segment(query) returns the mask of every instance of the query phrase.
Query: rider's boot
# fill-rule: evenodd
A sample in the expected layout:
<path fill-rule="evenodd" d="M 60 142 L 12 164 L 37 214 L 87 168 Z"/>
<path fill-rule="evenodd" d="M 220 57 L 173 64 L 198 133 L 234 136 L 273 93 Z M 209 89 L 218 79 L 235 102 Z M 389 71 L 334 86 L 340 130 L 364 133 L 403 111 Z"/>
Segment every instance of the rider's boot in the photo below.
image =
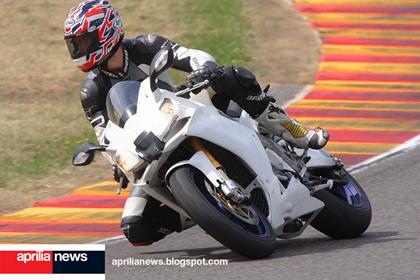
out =
<path fill-rule="evenodd" d="M 320 128 L 314 129 L 307 128 L 294 119 L 290 118 L 287 114 L 277 103 L 270 101 L 265 110 L 255 120 L 266 130 L 271 133 L 273 133 L 286 141 L 290 144 L 298 148 L 304 148 L 321 149 L 328 143 L 329 135 L 327 131 Z"/>

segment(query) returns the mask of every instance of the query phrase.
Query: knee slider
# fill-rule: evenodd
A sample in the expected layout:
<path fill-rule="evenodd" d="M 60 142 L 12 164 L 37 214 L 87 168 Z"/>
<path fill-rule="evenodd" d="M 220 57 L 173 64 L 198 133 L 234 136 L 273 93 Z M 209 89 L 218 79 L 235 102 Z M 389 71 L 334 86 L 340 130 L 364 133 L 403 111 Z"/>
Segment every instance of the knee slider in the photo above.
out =
<path fill-rule="evenodd" d="M 127 216 L 129 217 L 124 217 L 121 221 L 121 229 L 124 234 L 130 243 L 131 243 L 136 246 L 143 245 L 148 245 L 154 242 L 150 237 L 148 233 L 144 230 L 144 226 L 142 222 L 142 217 L 138 216 Z"/>
<path fill-rule="evenodd" d="M 130 216 L 122 218 L 121 223 L 121 228 L 124 234 L 130 242 L 135 242 L 135 240 L 134 240 L 136 236 L 135 231 L 136 233 L 136 227 L 138 227 L 138 224 L 141 223 L 141 217 L 139 216 Z"/>

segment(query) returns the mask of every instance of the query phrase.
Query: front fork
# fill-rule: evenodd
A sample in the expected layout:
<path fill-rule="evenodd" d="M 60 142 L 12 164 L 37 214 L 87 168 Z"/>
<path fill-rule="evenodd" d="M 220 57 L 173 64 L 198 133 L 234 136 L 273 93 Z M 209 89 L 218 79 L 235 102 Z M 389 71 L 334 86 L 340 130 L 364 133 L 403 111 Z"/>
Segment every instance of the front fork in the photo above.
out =
<path fill-rule="evenodd" d="M 235 203 L 241 203 L 250 199 L 250 194 L 242 188 L 235 182 L 229 178 L 224 169 L 222 165 L 211 153 L 205 146 L 199 138 L 193 137 L 190 141 L 190 147 L 196 152 L 200 151 L 204 152 L 207 157 L 212 164 L 216 169 L 220 175 L 224 180 L 223 182 L 219 181 L 219 187 L 222 192 L 226 197 L 228 199 Z"/>

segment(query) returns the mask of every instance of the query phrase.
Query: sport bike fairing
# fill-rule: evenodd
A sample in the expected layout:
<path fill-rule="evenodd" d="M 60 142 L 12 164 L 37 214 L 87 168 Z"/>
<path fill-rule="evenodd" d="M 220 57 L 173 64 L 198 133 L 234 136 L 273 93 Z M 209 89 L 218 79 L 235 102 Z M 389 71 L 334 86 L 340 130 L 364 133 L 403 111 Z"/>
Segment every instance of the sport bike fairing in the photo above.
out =
<path fill-rule="evenodd" d="M 252 123 L 245 119 L 247 116 L 243 114 L 238 122 L 226 117 L 213 106 L 207 106 L 191 100 L 175 96 L 173 92 L 160 89 L 151 92 L 149 79 L 145 79 L 140 85 L 136 94 L 123 92 L 118 92 L 122 96 L 120 99 L 118 105 L 126 103 L 126 111 L 121 106 L 116 110 L 117 105 L 113 102 L 109 104 L 116 111 L 118 111 L 117 118 L 108 122 L 105 135 L 110 142 L 110 150 L 114 150 L 113 159 L 118 163 L 117 155 L 124 153 L 131 155 L 132 160 L 136 154 L 136 148 L 133 143 L 142 131 L 153 132 L 158 138 L 166 143 L 161 157 L 159 161 L 166 157 L 164 155 L 171 152 L 185 139 L 192 136 L 207 140 L 231 152 L 243 160 L 247 165 L 257 176 L 255 181 L 257 186 L 263 189 L 270 209 L 268 219 L 277 235 L 281 233 L 285 222 L 316 211 L 324 206 L 323 202 L 311 196 L 308 188 L 296 179 L 292 179 L 287 186 L 283 186 L 273 172 L 270 161 L 262 144 L 254 128 L 245 125 Z M 196 157 L 178 164 L 193 165 L 204 173 L 208 178 L 217 176 L 218 172 L 209 160 L 202 159 L 199 164 Z M 177 131 L 171 131 L 171 127 L 178 120 L 185 119 L 189 120 Z M 139 83 L 137 82 L 120 82 L 120 90 L 134 89 L 133 84 L 121 85 L 125 83 Z M 147 176 L 157 175 L 158 165 L 154 164 L 154 170 L 147 168 Z M 112 121 L 120 122 L 124 115 L 126 119 L 122 127 Z M 133 102 L 137 94 L 137 101 L 135 113 Z M 133 174 L 126 174 L 133 183 Z M 219 180 L 225 180 L 219 175 Z M 168 205 L 173 205 L 173 200 Z"/>

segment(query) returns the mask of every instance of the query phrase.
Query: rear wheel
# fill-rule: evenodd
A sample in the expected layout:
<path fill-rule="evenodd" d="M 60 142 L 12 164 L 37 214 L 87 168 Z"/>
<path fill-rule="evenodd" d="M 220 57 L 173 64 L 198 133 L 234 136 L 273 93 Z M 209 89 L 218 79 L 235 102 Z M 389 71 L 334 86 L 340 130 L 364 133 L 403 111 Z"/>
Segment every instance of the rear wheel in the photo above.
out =
<path fill-rule="evenodd" d="M 321 176 L 330 179 L 334 179 L 335 182 L 331 190 L 322 190 L 315 193 L 314 196 L 324 202 L 325 206 L 318 216 L 312 221 L 311 226 L 334 239 L 357 237 L 366 231 L 371 221 L 372 212 L 370 202 L 366 194 L 358 182 L 343 168 L 336 170 L 325 170 L 319 169 L 309 171 L 312 176 Z"/>
<path fill-rule="evenodd" d="M 175 198 L 196 223 L 214 238 L 224 245 L 237 253 L 252 259 L 263 258 L 270 256 L 274 250 L 275 246 L 275 236 L 270 224 L 265 217 L 256 206 L 251 203 L 237 205 L 232 203 L 223 196 L 206 178 L 199 170 L 190 166 L 183 166 L 173 172 L 169 179 L 169 184 Z"/>

